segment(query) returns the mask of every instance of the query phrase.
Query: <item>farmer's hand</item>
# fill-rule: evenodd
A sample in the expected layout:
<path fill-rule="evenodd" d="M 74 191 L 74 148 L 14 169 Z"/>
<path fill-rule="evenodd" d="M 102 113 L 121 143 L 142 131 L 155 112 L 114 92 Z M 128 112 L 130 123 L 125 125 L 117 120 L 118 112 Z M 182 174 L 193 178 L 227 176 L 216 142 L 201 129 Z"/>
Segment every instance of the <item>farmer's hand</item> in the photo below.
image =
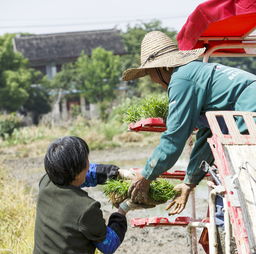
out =
<path fill-rule="evenodd" d="M 178 193 L 175 198 L 166 208 L 166 210 L 169 210 L 171 208 L 172 208 L 170 213 L 169 211 L 169 215 L 180 214 L 178 213 L 182 212 L 186 205 L 188 197 L 190 193 L 193 189 L 195 186 L 196 185 L 181 183 L 183 184 L 179 184 L 174 187 L 174 190 L 178 192 Z"/>
<path fill-rule="evenodd" d="M 139 204 L 133 203 L 131 199 L 127 198 L 129 199 L 124 200 L 123 202 L 119 204 L 119 209 L 121 209 L 125 214 L 129 211 L 132 210 L 143 209 L 155 207 L 151 205 Z"/>
<path fill-rule="evenodd" d="M 137 175 L 130 187 L 128 191 L 128 195 L 134 203 L 138 204 L 142 204 L 151 205 L 153 208 L 157 203 L 150 199 L 148 195 L 150 184 L 151 180 L 148 180 L 143 177 L 140 172 L 137 172 Z"/>

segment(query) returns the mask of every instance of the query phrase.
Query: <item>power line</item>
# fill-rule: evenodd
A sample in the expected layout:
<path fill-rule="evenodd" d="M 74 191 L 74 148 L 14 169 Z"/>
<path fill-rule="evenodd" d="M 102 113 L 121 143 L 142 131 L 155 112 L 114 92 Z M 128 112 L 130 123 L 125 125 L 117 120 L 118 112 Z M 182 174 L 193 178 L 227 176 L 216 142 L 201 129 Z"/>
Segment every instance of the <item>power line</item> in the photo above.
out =
<path fill-rule="evenodd" d="M 46 27 L 44 28 L 51 27 L 58 27 L 77 26 L 92 25 L 111 24 L 127 23 L 132 22 L 142 22 L 148 20 L 154 20 L 151 18 L 145 18 L 141 19 L 141 18 L 139 19 L 133 19 L 121 20 L 117 20 L 109 21 L 111 20 L 106 21 L 86 22 L 75 23 L 57 24 L 42 24 L 28 25 L 24 25 L 0 26 L 0 28 L 6 29 L 15 28 L 33 28 Z M 172 19 L 184 18 L 188 16 L 170 16 L 168 17 L 158 17 L 157 19 L 165 20 Z"/>

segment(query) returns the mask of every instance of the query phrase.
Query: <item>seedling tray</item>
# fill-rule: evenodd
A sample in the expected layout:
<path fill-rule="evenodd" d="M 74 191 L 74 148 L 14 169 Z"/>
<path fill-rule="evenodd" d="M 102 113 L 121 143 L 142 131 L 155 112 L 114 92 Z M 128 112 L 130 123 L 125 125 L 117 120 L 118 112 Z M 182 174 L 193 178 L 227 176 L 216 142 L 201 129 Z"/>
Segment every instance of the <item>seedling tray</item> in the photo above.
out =
<path fill-rule="evenodd" d="M 168 218 L 164 217 L 160 217 L 142 218 L 133 218 L 131 221 L 132 228 L 133 227 L 139 227 L 141 228 L 146 227 L 165 226 L 187 226 L 192 220 L 192 218 L 183 216 L 184 217 L 177 217 L 174 221 L 170 221 Z"/>
<path fill-rule="evenodd" d="M 143 119 L 134 123 L 129 124 L 128 128 L 129 130 L 138 132 L 141 131 L 159 132 L 164 132 L 167 128 L 166 129 L 166 125 L 162 118 L 145 118 L 147 119 Z"/>

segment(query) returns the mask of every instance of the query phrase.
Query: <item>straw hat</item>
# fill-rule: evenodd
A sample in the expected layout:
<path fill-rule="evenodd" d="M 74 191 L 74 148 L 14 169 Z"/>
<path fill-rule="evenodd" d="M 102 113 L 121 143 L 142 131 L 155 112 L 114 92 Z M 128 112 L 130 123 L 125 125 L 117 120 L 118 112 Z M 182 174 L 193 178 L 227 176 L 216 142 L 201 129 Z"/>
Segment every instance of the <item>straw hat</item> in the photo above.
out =
<path fill-rule="evenodd" d="M 192 61 L 197 59 L 200 55 L 204 53 L 205 48 L 200 48 L 192 50 L 180 51 L 175 44 L 167 35 L 162 32 L 158 31 L 154 31 L 146 34 L 142 41 L 141 48 L 141 64 L 138 68 L 134 68 L 128 69 L 123 73 L 122 79 L 127 81 L 139 78 L 147 75 L 146 69 L 164 67 L 175 67 L 179 66 L 184 65 Z"/>

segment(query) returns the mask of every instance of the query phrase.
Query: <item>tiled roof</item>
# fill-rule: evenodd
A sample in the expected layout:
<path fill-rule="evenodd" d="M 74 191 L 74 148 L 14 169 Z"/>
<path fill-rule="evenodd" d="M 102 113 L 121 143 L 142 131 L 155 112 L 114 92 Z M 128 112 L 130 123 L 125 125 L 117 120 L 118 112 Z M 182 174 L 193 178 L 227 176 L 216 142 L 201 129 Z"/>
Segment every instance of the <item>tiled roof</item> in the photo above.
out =
<path fill-rule="evenodd" d="M 77 58 L 83 50 L 85 54 L 90 55 L 93 49 L 97 47 L 101 47 L 105 49 L 113 52 L 114 54 L 121 55 L 125 54 L 124 46 L 122 40 L 119 30 L 113 29 L 109 30 L 99 30 L 93 31 L 75 32 L 61 33 L 23 36 L 14 38 L 14 49 L 22 53 L 25 57 L 29 59 L 31 65 L 35 64 L 35 65 L 52 62 L 57 63 L 61 63 L 70 61 Z"/>

